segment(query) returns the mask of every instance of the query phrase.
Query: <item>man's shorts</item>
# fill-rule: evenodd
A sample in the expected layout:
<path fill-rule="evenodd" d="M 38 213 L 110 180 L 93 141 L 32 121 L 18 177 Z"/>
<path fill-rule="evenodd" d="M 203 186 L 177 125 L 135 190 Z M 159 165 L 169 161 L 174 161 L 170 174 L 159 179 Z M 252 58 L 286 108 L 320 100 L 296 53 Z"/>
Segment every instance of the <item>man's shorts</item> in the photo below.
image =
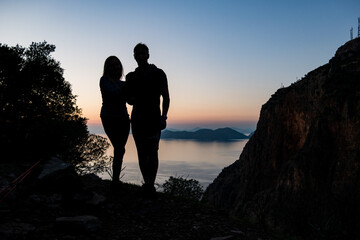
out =
<path fill-rule="evenodd" d="M 138 151 L 143 152 L 158 151 L 159 147 L 159 143 L 161 134 L 161 130 L 156 133 L 151 135 L 142 134 L 141 132 L 137 132 L 137 131 L 133 129 L 133 132 L 132 132 L 136 146 Z"/>

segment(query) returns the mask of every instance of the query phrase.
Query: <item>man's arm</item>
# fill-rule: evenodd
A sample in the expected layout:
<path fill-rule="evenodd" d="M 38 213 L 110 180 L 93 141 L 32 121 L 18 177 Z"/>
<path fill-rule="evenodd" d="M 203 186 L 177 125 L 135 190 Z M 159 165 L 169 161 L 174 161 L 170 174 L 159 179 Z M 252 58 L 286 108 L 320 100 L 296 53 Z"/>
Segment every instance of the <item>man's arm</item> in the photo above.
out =
<path fill-rule="evenodd" d="M 162 113 L 160 121 L 161 130 L 165 129 L 167 124 L 166 124 L 168 109 L 169 111 L 170 100 L 168 87 L 166 86 L 161 89 L 161 94 L 163 99 L 162 104 Z"/>
<path fill-rule="evenodd" d="M 134 96 L 132 87 L 129 79 L 131 79 L 132 75 L 131 73 L 130 73 L 126 75 L 125 86 L 125 95 L 126 101 L 129 105 L 133 105 L 134 103 Z"/>
<path fill-rule="evenodd" d="M 167 118 L 167 114 L 169 109 L 170 103 L 169 91 L 167 86 L 165 87 L 161 90 L 161 94 L 163 99 L 162 104 L 162 117 Z"/>

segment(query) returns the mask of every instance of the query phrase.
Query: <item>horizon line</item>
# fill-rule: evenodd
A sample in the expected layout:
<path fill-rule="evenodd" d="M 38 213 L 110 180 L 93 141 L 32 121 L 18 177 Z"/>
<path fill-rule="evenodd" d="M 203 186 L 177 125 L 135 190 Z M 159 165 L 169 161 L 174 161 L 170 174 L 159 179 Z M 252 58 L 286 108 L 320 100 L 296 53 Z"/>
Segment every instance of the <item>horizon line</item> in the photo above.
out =
<path fill-rule="evenodd" d="M 168 130 L 187 131 L 191 131 L 195 129 L 208 129 L 215 130 L 221 128 L 231 128 L 235 130 L 245 134 L 253 132 L 256 130 L 257 122 L 258 121 L 238 121 L 240 122 L 216 123 L 191 123 L 168 124 L 166 128 Z M 103 127 L 101 123 L 87 123 L 87 126 L 90 133 L 99 134 L 104 134 L 105 132 L 104 133 Z"/>

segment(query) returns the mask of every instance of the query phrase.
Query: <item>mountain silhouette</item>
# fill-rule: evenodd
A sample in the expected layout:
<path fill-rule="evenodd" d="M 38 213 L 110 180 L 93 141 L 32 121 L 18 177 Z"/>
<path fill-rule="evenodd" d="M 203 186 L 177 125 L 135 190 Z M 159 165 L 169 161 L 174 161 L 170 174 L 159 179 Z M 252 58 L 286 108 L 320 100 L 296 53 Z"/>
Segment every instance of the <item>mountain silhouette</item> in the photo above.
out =
<path fill-rule="evenodd" d="M 215 130 L 207 129 L 200 129 L 196 131 L 192 132 L 188 131 L 174 131 L 166 130 L 162 132 L 161 137 L 161 138 L 166 139 L 189 139 L 203 141 L 224 141 L 240 139 L 248 139 L 249 137 L 233 129 L 229 128 L 220 128 Z"/>

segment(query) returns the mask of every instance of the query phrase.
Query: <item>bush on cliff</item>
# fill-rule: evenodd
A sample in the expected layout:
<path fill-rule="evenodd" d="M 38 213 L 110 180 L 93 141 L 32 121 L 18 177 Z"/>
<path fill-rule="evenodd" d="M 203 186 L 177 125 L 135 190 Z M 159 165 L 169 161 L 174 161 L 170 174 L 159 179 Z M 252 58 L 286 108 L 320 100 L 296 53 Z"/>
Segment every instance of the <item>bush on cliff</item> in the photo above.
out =
<path fill-rule="evenodd" d="M 170 178 L 162 185 L 164 193 L 166 193 L 175 196 L 196 200 L 200 200 L 203 194 L 203 189 L 199 182 L 197 180 L 191 179 L 186 179 L 182 177 L 176 177 L 170 176 Z"/>

